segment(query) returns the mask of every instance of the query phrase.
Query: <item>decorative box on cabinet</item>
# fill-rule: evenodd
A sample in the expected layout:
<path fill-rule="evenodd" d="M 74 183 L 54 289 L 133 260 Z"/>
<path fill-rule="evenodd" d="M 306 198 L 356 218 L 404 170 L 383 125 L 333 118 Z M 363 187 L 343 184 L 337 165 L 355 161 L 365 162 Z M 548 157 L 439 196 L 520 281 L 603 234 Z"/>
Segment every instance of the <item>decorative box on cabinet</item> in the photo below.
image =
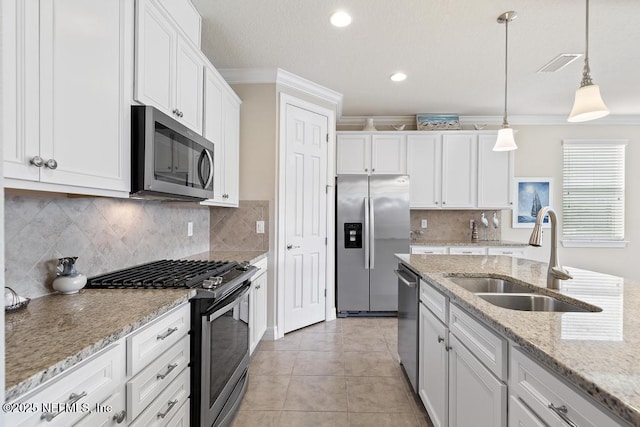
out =
<path fill-rule="evenodd" d="M 185 35 L 165 9 L 154 0 L 136 0 L 136 14 L 135 99 L 143 104 L 153 106 L 179 121 L 198 133 L 202 134 L 204 62 L 200 52 Z"/>
<path fill-rule="evenodd" d="M 3 4 L 3 64 L 15 64 L 3 70 L 2 133 L 4 155 L 5 187 L 104 196 L 128 197 L 130 186 L 130 113 L 133 61 L 133 1 L 117 0 L 105 2 L 68 0 L 28 1 L 6 0 Z M 86 22 L 91 22 L 91 37 L 86 36 Z"/>
<path fill-rule="evenodd" d="M 361 174 L 365 175 L 386 174 L 407 174 L 406 155 L 406 137 L 400 134 L 366 133 L 339 133 L 337 137 L 337 174 Z"/>

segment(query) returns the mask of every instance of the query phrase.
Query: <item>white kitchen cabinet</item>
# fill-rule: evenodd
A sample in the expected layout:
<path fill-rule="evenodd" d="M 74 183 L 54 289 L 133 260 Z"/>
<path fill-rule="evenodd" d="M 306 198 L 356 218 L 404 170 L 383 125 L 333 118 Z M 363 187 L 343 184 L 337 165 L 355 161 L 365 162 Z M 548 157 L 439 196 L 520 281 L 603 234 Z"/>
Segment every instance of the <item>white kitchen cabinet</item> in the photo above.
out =
<path fill-rule="evenodd" d="M 439 246 L 417 245 L 410 245 L 410 254 L 440 254 L 463 255 L 501 255 L 510 256 L 518 258 L 527 258 L 527 246 L 452 246 Z"/>
<path fill-rule="evenodd" d="M 411 254 L 447 254 L 449 249 L 445 246 L 429 246 L 415 245 L 411 245 L 410 250 Z"/>
<path fill-rule="evenodd" d="M 3 63 L 15 64 L 3 77 L 3 144 L 6 187 L 94 195 L 128 197 L 130 186 L 130 111 L 133 62 L 133 2 L 129 0 L 109 1 L 58 0 L 42 1 L 9 1 L 4 5 L 3 28 Z"/>
<path fill-rule="evenodd" d="M 424 304 L 420 304 L 419 325 L 419 395 L 429 415 L 434 427 L 448 427 L 448 353 L 447 349 L 448 343 L 448 329 Z"/>
<path fill-rule="evenodd" d="M 477 136 L 465 134 L 457 135 L 451 135 L 447 134 L 442 136 L 442 208 L 452 209 L 456 208 L 472 208 L 476 207 L 477 197 L 476 187 L 477 183 Z"/>
<path fill-rule="evenodd" d="M 514 173 L 514 151 L 508 151 L 497 152 L 492 150 L 495 143 L 496 137 L 492 135 L 478 135 L 478 179 L 477 202 L 478 206 L 483 208 L 508 209 L 512 208 L 512 184 Z"/>
<path fill-rule="evenodd" d="M 254 265 L 259 268 L 258 272 L 252 277 L 252 286 L 249 301 L 249 319 L 250 341 L 250 353 L 253 353 L 266 331 L 267 327 L 267 260 L 263 259 Z"/>
<path fill-rule="evenodd" d="M 164 7 L 192 43 L 200 50 L 201 45 L 201 25 L 202 19 L 198 11 L 190 0 L 158 0 L 160 4 Z"/>
<path fill-rule="evenodd" d="M 512 346 L 511 350 L 509 383 L 510 393 L 517 397 L 546 425 L 554 427 L 563 427 L 569 425 L 576 425 L 582 427 L 597 427 L 625 425 L 621 422 L 613 419 L 593 402 L 588 400 L 529 357 L 518 346 Z"/>
<path fill-rule="evenodd" d="M 360 133 L 350 134 L 337 134 L 337 174 L 361 174 L 365 175 L 388 174 L 407 174 L 407 153 L 406 136 L 399 134 L 366 134 Z"/>
<path fill-rule="evenodd" d="M 510 395 L 509 404 L 508 425 L 516 427 L 546 427 L 546 425 L 519 399 L 515 395 Z"/>
<path fill-rule="evenodd" d="M 136 100 L 144 104 L 153 106 L 184 124 L 200 134 L 202 133 L 204 62 L 200 52 L 184 34 L 165 9 L 153 0 L 137 0 L 136 5 L 136 23 L 135 88 L 134 95 Z"/>
<path fill-rule="evenodd" d="M 527 247 L 487 247 L 487 255 L 505 255 L 514 257 L 519 258 L 527 258 Z"/>
<path fill-rule="evenodd" d="M 462 344 L 454 335 L 450 333 L 449 340 L 449 426 L 454 427 L 468 426 L 507 427 L 507 386 L 499 380 L 468 350 Z"/>
<path fill-rule="evenodd" d="M 448 251 L 449 255 L 486 255 L 486 247 L 468 246 L 457 246 L 455 247 L 450 247 Z"/>
<path fill-rule="evenodd" d="M 239 138 L 240 100 L 232 91 L 226 82 L 212 66 L 207 65 L 205 72 L 205 88 L 203 136 L 214 143 L 214 189 L 212 198 L 201 203 L 205 205 L 227 206 L 238 207 L 239 179 Z"/>
<path fill-rule="evenodd" d="M 115 427 L 121 425 L 126 425 L 126 411 L 125 394 L 123 390 L 122 392 L 117 392 L 101 403 L 78 423 L 73 426 L 75 427 Z"/>
<path fill-rule="evenodd" d="M 410 177 L 410 207 L 415 209 L 420 208 L 439 208 L 441 203 L 442 185 L 442 164 L 441 160 L 442 156 L 442 136 L 439 134 L 428 134 L 424 135 L 407 135 L 407 172 Z"/>

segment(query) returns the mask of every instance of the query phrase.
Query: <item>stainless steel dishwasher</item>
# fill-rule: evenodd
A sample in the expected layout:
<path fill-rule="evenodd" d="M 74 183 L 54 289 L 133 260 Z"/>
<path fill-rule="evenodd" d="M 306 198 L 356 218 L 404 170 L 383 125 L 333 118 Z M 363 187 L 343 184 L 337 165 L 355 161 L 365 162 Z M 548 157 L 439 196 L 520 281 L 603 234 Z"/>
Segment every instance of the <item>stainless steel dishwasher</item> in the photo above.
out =
<path fill-rule="evenodd" d="M 419 337 L 418 333 L 419 295 L 419 279 L 418 275 L 402 264 L 398 264 L 398 269 L 394 271 L 398 278 L 398 352 L 402 366 L 413 388 L 414 392 L 418 393 L 418 347 Z"/>

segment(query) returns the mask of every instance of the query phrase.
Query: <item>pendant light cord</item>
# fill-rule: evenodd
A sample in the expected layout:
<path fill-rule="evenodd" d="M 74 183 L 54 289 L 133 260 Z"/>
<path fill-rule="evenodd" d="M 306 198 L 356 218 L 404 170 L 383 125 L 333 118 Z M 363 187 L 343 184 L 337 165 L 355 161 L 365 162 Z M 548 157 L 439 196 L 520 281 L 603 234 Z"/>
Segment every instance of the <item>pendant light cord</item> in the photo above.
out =
<path fill-rule="evenodd" d="M 583 75 L 581 83 L 581 87 L 587 86 L 593 84 L 592 79 L 590 74 L 589 57 L 589 0 L 586 0 L 586 14 L 585 37 L 585 58 L 584 62 Z"/>
<path fill-rule="evenodd" d="M 508 87 L 507 83 L 508 73 L 508 27 L 510 18 L 507 14 L 505 21 L 505 72 L 504 95 L 504 111 L 502 128 L 508 127 L 507 114 L 507 95 Z"/>

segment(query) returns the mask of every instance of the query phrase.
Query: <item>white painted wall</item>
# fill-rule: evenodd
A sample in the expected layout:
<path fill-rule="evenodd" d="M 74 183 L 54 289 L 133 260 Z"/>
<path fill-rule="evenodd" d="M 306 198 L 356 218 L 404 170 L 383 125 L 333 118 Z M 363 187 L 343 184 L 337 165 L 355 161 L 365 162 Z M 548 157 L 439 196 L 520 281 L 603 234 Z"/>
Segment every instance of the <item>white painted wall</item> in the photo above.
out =
<path fill-rule="evenodd" d="M 513 126 L 517 129 L 516 140 L 519 148 L 515 155 L 515 177 L 554 177 L 553 204 L 562 221 L 562 170 L 563 156 L 561 140 L 566 139 L 627 139 L 629 142 L 626 149 L 626 165 L 625 238 L 629 243 L 626 248 L 565 248 L 559 243 L 559 255 L 561 264 L 640 280 L 640 266 L 637 261 L 640 248 L 640 183 L 640 149 L 639 145 L 640 125 L 602 126 L 595 122 L 591 124 L 546 126 Z M 531 229 L 512 229 L 511 224 L 511 211 L 504 211 L 502 218 L 502 239 L 511 241 L 528 242 Z M 549 261 L 550 233 L 546 232 L 542 248 L 530 247 L 528 251 L 530 257 L 545 262 Z M 558 233 L 561 240 L 561 225 Z"/>

